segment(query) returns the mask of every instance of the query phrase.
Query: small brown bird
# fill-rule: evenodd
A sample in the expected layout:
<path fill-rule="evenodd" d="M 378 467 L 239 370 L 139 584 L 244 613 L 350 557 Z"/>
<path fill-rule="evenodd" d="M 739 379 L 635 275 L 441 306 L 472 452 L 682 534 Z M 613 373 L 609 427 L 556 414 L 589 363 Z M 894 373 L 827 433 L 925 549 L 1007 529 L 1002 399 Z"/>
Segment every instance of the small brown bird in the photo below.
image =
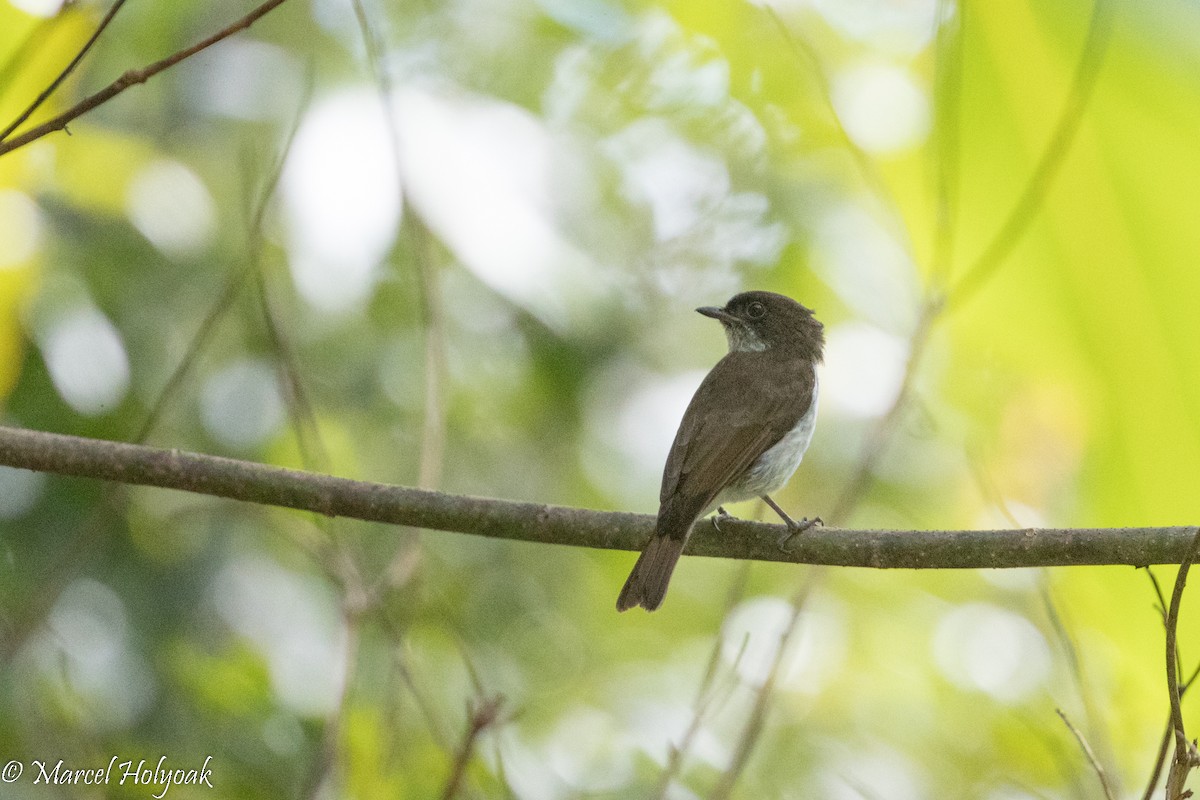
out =
<path fill-rule="evenodd" d="M 724 504 L 760 497 L 788 523 L 789 535 L 809 528 L 815 521 L 794 522 L 768 495 L 786 484 L 802 460 L 814 431 L 818 394 L 816 366 L 823 359 L 824 329 L 811 310 L 784 295 L 756 290 L 736 295 L 723 308 L 702 307 L 695 310 L 723 323 L 730 350 L 706 376 L 686 409 L 665 466 L 655 533 L 639 557 L 616 602 L 619 612 L 640 605 L 652 612 L 662 603 L 670 578 L 696 520 L 713 509 L 725 517 Z"/>

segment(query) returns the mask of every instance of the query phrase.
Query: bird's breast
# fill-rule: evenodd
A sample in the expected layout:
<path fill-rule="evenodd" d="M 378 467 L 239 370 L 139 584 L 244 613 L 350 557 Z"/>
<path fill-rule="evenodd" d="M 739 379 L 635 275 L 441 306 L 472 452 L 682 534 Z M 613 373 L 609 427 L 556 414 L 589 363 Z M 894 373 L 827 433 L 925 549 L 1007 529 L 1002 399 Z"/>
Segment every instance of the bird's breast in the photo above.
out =
<path fill-rule="evenodd" d="M 741 496 L 737 499 L 750 499 L 775 492 L 784 486 L 797 469 L 811 441 L 814 432 L 818 402 L 819 382 L 814 375 L 814 383 L 811 405 L 787 434 L 758 458 L 735 484 L 729 487 L 729 495 Z M 726 502 L 736 502 L 733 496 Z"/>

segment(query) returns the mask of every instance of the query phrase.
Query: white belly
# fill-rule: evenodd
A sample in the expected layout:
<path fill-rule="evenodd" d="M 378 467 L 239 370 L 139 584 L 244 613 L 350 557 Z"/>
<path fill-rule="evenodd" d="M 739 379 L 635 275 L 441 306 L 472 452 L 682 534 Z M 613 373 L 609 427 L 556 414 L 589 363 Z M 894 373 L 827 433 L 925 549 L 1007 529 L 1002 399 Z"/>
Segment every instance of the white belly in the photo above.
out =
<path fill-rule="evenodd" d="M 740 481 L 726 489 L 719 498 L 720 504 L 742 501 L 773 493 L 784 486 L 798 467 L 811 441 L 815 427 L 819 390 L 819 382 L 814 375 L 812 403 L 808 410 L 798 421 L 793 429 L 754 462 Z"/>

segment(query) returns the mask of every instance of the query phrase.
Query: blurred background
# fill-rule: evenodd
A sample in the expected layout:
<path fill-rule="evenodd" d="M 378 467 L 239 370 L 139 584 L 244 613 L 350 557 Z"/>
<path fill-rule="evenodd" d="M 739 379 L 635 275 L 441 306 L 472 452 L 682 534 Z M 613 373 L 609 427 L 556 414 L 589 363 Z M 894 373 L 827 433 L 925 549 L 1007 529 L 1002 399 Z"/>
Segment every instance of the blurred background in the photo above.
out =
<path fill-rule="evenodd" d="M 805 463 L 778 499 L 789 511 L 852 527 L 1187 525 L 1200 516 L 1194 466 L 1200 461 L 1200 198 L 1200 8 L 1180 0 L 967 4 L 935 0 L 696 0 L 658 4 L 612 0 L 289 0 L 253 26 L 0 161 L 0 389 L 4 424 L 170 447 L 459 493 L 653 513 L 667 448 L 692 390 L 726 348 L 719 327 L 692 312 L 750 287 L 785 292 L 815 309 L 829 335 L 818 427 Z M 634 555 L 398 529 L 192 496 L 0 469 L 0 758 L 104 765 L 112 755 L 197 765 L 211 754 L 214 789 L 171 788 L 181 797 L 850 798 L 1092 798 L 1102 793 L 1059 708 L 1089 742 L 1120 797 L 1142 797 L 1167 719 L 1161 615 L 1151 579 L 1134 568 L 887 572 L 683 559 L 662 611 L 617 615 L 612 605 Z M 129 3 L 33 122 L 234 22 L 250 2 Z M 0 0 L 0 128 L 16 117 L 76 54 L 108 8 L 107 3 Z M 4 788 L 5 797 L 145 796 L 141 788 L 53 789 L 23 781 Z M 1196 603 L 1186 603 L 1180 633 L 1185 677 L 1200 656 Z M 1200 726 L 1200 704 L 1189 694 L 1184 719 Z"/>

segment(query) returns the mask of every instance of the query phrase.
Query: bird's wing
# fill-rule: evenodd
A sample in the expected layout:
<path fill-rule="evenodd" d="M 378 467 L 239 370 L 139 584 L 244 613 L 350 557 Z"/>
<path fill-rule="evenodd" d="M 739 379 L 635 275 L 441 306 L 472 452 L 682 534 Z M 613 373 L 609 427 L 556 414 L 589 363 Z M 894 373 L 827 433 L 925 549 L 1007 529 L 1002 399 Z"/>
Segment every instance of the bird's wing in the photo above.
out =
<path fill-rule="evenodd" d="M 738 477 L 761 455 L 791 430 L 812 403 L 812 381 L 806 383 L 807 391 L 795 392 L 795 380 L 747 382 L 741 378 L 747 373 L 746 360 L 758 360 L 763 353 L 732 352 L 721 360 L 704 379 L 685 413 L 665 466 L 660 496 L 659 533 L 683 537 L 694 519 L 708 507 L 722 490 Z M 811 369 L 811 365 L 771 363 L 771 369 Z M 702 415 L 696 411 L 701 407 L 708 410 Z"/>

